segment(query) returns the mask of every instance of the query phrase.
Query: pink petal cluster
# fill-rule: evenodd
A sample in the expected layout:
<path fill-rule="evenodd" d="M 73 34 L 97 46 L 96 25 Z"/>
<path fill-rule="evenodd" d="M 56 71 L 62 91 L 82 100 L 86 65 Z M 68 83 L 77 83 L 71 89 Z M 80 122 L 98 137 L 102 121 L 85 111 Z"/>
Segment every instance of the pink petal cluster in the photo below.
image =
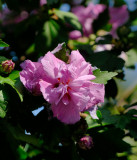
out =
<path fill-rule="evenodd" d="M 92 3 L 90 3 L 87 7 L 81 6 L 77 6 L 73 8 L 72 7 L 72 11 L 78 18 L 78 19 L 82 26 L 83 30 L 83 35 L 87 37 L 92 33 L 93 33 L 93 31 L 92 24 L 94 20 L 98 18 L 99 14 L 103 12 L 105 10 L 106 6 L 102 4 L 99 4 L 95 5 Z M 82 36 L 80 31 L 75 30 L 71 32 L 70 31 L 69 37 L 72 39 L 76 39 L 81 37 Z"/>
<path fill-rule="evenodd" d="M 112 24 L 112 29 L 110 33 L 116 38 L 117 37 L 117 33 L 116 32 L 118 28 L 119 27 L 126 23 L 128 21 L 129 17 L 129 15 L 128 10 L 126 5 L 124 5 L 120 7 L 111 7 L 109 8 L 109 12 L 110 18 L 109 23 Z"/>
<path fill-rule="evenodd" d="M 14 24 L 17 24 L 21 22 L 26 19 L 32 15 L 34 15 L 38 14 L 38 10 L 36 9 L 32 10 L 29 14 L 27 11 L 23 10 L 19 13 L 21 14 L 16 13 L 15 11 L 11 10 L 7 7 L 5 7 L 4 10 L 3 8 L 1 12 L 0 10 L 0 21 L 1 21 L 3 26 Z M 47 4 L 47 0 L 40 0 L 40 6 L 42 6 L 46 4 Z"/>
<path fill-rule="evenodd" d="M 77 6 L 73 8 L 72 7 L 72 11 L 78 18 L 78 19 L 82 26 L 83 30 L 83 35 L 87 37 L 93 32 L 92 24 L 94 20 L 98 18 L 99 14 L 103 12 L 106 8 L 106 6 L 102 4 L 99 4 L 95 5 L 91 3 L 86 7 L 82 6 Z M 129 14 L 126 5 L 124 5 L 120 7 L 110 7 L 109 10 L 109 14 L 110 18 L 109 23 L 112 24 L 112 30 L 110 32 L 115 39 L 117 37 L 116 30 L 121 26 L 127 22 L 129 18 Z M 80 31 L 76 30 L 75 30 L 69 33 L 70 40 L 71 39 L 77 39 L 83 36 Z"/>
<path fill-rule="evenodd" d="M 92 68 L 90 64 L 85 61 L 85 60 L 78 51 L 72 51 L 69 60 L 69 64 L 66 63 L 55 57 L 53 53 L 49 52 L 43 57 L 41 58 L 40 62 L 32 62 L 27 60 L 20 66 L 24 69 L 20 73 L 20 78 L 25 87 L 31 92 L 37 95 L 41 92 L 45 100 L 51 104 L 51 108 L 53 112 L 54 117 L 58 118 L 61 121 L 67 124 L 73 124 L 80 120 L 80 113 L 86 110 L 90 110 L 92 108 L 97 104 L 104 101 L 104 85 L 91 82 L 91 80 L 96 78 L 92 73 Z"/>
<path fill-rule="evenodd" d="M 46 4 L 47 4 L 47 0 L 40 0 L 40 6 L 42 6 Z"/>
<path fill-rule="evenodd" d="M 34 95 L 41 95 L 40 87 L 39 82 L 41 79 L 45 79 L 46 77 L 46 75 L 45 74 L 42 66 L 41 63 L 37 62 L 33 62 L 29 60 L 27 60 L 21 64 L 21 66 L 23 70 L 23 71 L 20 72 L 20 79 L 21 81 L 28 90 Z"/>
<path fill-rule="evenodd" d="M 28 18 L 29 17 L 29 13 L 26 11 L 22 11 L 18 16 L 17 13 L 15 13 L 9 9 L 7 8 L 6 8 L 4 9 L 0 12 L 0 19 L 2 22 L 2 24 L 3 26 L 8 25 L 15 24 L 20 22 Z"/>

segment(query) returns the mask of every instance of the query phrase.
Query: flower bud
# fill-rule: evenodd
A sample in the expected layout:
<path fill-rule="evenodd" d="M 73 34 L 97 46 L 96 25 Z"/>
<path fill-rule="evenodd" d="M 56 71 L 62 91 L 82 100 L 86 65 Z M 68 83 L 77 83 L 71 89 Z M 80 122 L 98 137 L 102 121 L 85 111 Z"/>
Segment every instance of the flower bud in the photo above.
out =
<path fill-rule="evenodd" d="M 93 141 L 91 137 L 87 135 L 83 137 L 79 140 L 78 144 L 81 149 L 87 150 L 92 148 L 93 146 Z"/>
<path fill-rule="evenodd" d="M 15 63 L 13 62 L 11 61 L 13 60 L 5 60 L 7 61 L 3 61 L 1 65 L 2 65 L 2 71 L 6 73 L 11 73 L 11 72 L 14 68 L 15 67 Z"/>

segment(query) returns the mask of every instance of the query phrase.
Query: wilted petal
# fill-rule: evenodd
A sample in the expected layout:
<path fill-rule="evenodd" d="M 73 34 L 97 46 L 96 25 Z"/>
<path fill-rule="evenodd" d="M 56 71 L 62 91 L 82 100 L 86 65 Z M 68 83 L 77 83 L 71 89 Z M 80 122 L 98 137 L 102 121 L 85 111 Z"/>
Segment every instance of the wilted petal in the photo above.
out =
<path fill-rule="evenodd" d="M 90 114 L 90 116 L 94 119 L 99 119 L 97 116 L 96 112 L 98 108 L 96 107 L 98 106 L 95 106 L 93 107 L 88 110 Z"/>
<path fill-rule="evenodd" d="M 65 44 L 63 43 L 59 44 L 58 45 L 55 49 L 50 52 L 53 54 L 55 54 L 61 50 L 63 45 Z"/>

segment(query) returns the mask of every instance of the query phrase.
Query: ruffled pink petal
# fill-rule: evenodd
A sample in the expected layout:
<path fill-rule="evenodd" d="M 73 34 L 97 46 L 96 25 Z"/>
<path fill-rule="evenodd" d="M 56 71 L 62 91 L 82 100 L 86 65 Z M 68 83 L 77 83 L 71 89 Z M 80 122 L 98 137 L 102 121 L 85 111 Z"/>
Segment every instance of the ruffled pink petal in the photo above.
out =
<path fill-rule="evenodd" d="M 73 101 L 75 105 L 79 111 L 79 112 L 84 110 L 87 105 L 89 104 L 90 100 L 90 99 L 87 89 L 83 88 L 80 88 L 78 92 L 72 91 L 68 94 L 70 95 L 72 101 Z"/>
<path fill-rule="evenodd" d="M 79 121 L 80 120 L 80 116 L 79 111 L 77 108 L 77 106 L 72 102 L 74 101 L 69 101 L 71 102 L 67 105 L 65 105 L 61 100 L 60 103 L 57 105 L 52 105 L 52 109 L 54 117 L 55 117 L 61 121 L 62 122 L 66 124 L 73 124 Z"/>
<path fill-rule="evenodd" d="M 85 76 L 81 76 L 75 79 L 71 82 L 69 86 L 72 88 L 76 86 L 80 86 L 79 87 L 83 85 L 85 82 L 86 81 L 90 81 L 95 79 L 96 77 L 93 75 L 83 75 Z"/>
<path fill-rule="evenodd" d="M 66 64 L 64 62 L 58 59 L 50 52 L 48 52 L 41 60 L 41 62 L 43 66 L 46 76 L 49 80 L 51 83 L 55 83 L 56 80 L 55 80 L 58 74 L 59 69 L 62 64 Z"/>
<path fill-rule="evenodd" d="M 90 92 L 89 97 L 90 95 L 90 101 L 88 105 L 86 106 L 85 110 L 87 110 L 91 108 L 99 103 L 103 103 L 104 101 L 104 93 L 105 95 L 104 85 L 102 84 L 95 83 L 91 82 L 90 88 Z"/>
<path fill-rule="evenodd" d="M 62 101 L 64 105 L 68 105 L 70 103 L 70 99 L 71 99 L 69 94 L 67 93 L 63 96 Z"/>
<path fill-rule="evenodd" d="M 59 100 L 62 93 L 62 90 L 60 88 L 56 88 L 52 85 L 54 84 L 48 83 L 45 81 L 41 81 L 39 83 L 40 85 L 40 89 L 42 93 L 45 100 L 52 104 L 58 102 L 58 100 Z"/>
<path fill-rule="evenodd" d="M 44 99 L 48 101 L 48 102 L 52 104 L 56 104 L 57 105 L 61 100 L 67 92 L 67 86 L 65 85 L 60 84 L 60 85 L 56 87 L 56 84 L 54 85 L 50 83 L 48 83 L 45 81 L 41 80 L 39 83 L 40 85 L 40 89 L 43 95 Z"/>
<path fill-rule="evenodd" d="M 76 69 L 77 76 L 80 76 L 92 74 L 92 69 L 91 64 L 87 63 L 80 53 L 79 53 L 78 49 L 77 51 L 72 51 L 70 57 L 70 65 L 74 66 L 70 68 L 74 69 L 72 68 L 76 67 L 77 71 Z"/>
<path fill-rule="evenodd" d="M 21 64 L 21 66 L 23 69 L 20 73 L 20 79 L 21 81 L 24 85 L 32 94 L 36 95 L 40 95 L 41 93 L 40 89 L 39 82 L 40 79 L 44 79 L 45 75 L 43 71 L 43 69 L 41 63 L 36 62 L 32 62 L 29 60 L 27 60 Z"/>

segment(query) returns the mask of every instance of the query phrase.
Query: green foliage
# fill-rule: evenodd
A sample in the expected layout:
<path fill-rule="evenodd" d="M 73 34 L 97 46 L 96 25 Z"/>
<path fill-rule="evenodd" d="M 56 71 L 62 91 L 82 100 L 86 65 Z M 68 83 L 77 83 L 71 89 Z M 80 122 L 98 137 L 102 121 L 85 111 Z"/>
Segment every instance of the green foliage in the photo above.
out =
<path fill-rule="evenodd" d="M 54 12 L 64 23 L 69 24 L 72 26 L 74 30 L 80 30 L 82 33 L 82 27 L 79 21 L 78 20 L 78 19 L 73 13 L 69 12 L 65 12 L 55 9 Z"/>
<path fill-rule="evenodd" d="M 15 90 L 20 98 L 21 101 L 23 101 L 23 97 L 21 93 L 17 90 L 16 85 L 18 83 L 19 79 L 19 71 L 14 71 L 8 76 L 10 77 L 4 77 L 0 76 L 0 84 L 5 85 L 3 84 L 7 84 L 10 85 L 14 90 L 15 88 Z"/>
<path fill-rule="evenodd" d="M 59 35 L 60 30 L 62 34 L 67 34 L 63 31 L 62 33 L 59 23 L 52 19 L 49 19 L 51 20 L 45 22 L 42 29 L 41 30 L 38 34 L 36 38 L 35 45 L 35 49 L 40 53 L 44 54 L 49 50 L 51 50 L 51 46 L 52 46 L 56 47 L 59 42 L 62 42 L 63 38 L 61 39 L 62 36 Z"/>
<path fill-rule="evenodd" d="M 105 9 L 105 11 L 99 15 L 99 17 L 93 22 L 93 26 L 94 32 L 95 33 L 101 28 L 105 27 L 105 24 L 106 26 L 109 19 L 108 9 Z"/>
<path fill-rule="evenodd" d="M 124 64 L 125 63 L 123 59 L 120 58 L 115 55 L 110 51 L 101 51 L 103 52 L 94 53 L 96 54 L 91 54 L 89 60 L 93 66 L 95 66 L 99 68 L 103 71 L 107 70 L 108 71 L 112 71 L 121 70 L 123 68 Z"/>
<path fill-rule="evenodd" d="M 126 4 L 127 3 L 123 0 L 114 0 L 114 6 L 119 7 Z"/>
<path fill-rule="evenodd" d="M 66 48 L 66 44 L 64 43 L 62 43 L 60 47 L 59 45 L 59 49 L 57 49 L 57 50 L 54 54 L 55 56 L 65 62 L 67 62 L 69 57 L 68 58 L 69 54 L 69 52 Z M 53 51 L 52 50 L 52 52 L 53 52 Z M 68 55 L 67 55 L 67 54 L 68 54 Z"/>
<path fill-rule="evenodd" d="M 113 159 L 118 159 L 118 156 L 117 158 L 116 153 L 121 152 L 119 153 L 125 152 L 129 152 L 130 150 L 130 145 L 123 141 L 122 139 L 124 136 L 124 131 L 120 130 L 122 129 L 117 129 L 111 126 L 106 126 L 104 131 L 104 128 L 105 127 L 99 127 L 94 130 L 95 129 L 90 129 L 88 132 L 89 134 L 90 132 L 94 140 L 94 148 L 85 154 L 85 151 L 83 154 L 84 159 L 86 155 L 87 158 L 85 159 L 90 159 L 90 158 L 92 154 L 92 158 L 99 160 L 100 159 L 110 159 L 115 158 Z M 102 130 L 103 128 L 103 131 L 100 130 Z M 105 154 L 106 153 L 108 154 Z"/>
<path fill-rule="evenodd" d="M 137 137 L 135 133 L 136 133 L 137 129 L 134 125 L 134 123 L 136 123 L 137 122 L 137 118 L 134 116 L 137 115 L 137 110 L 136 110 L 133 108 L 130 109 L 130 106 L 131 107 L 136 105 L 137 104 L 133 104 L 128 106 L 127 105 L 125 107 L 127 108 L 128 107 L 129 109 L 121 112 L 121 115 L 120 113 L 116 115 L 114 115 L 106 108 L 104 108 L 100 109 L 100 110 L 102 114 L 103 122 L 108 124 L 112 124 L 115 125 L 116 128 L 124 129 L 126 128 L 129 132 L 130 136 L 131 136 L 136 139 L 137 139 Z M 120 112 L 121 109 L 120 106 L 118 107 Z M 110 109 L 111 111 L 111 108 Z"/>
<path fill-rule="evenodd" d="M 58 0 L 47 0 L 47 3 L 50 5 L 52 5 L 58 2 Z"/>
<path fill-rule="evenodd" d="M 39 0 L 28 0 L 30 1 L 26 0 L 24 2 L 16 0 L 5 0 L 6 3 L 11 10 L 13 10 L 18 11 L 18 12 L 22 10 L 22 8 L 26 8 L 24 9 L 29 10 L 35 9 L 39 7 Z"/>
<path fill-rule="evenodd" d="M 117 73 L 115 72 L 101 71 L 99 70 L 101 69 L 97 69 L 93 71 L 93 73 L 96 77 L 96 79 L 92 81 L 96 83 L 107 84 L 107 81 L 111 79 L 113 77 L 117 75 Z"/>
<path fill-rule="evenodd" d="M 125 65 L 128 67 L 134 67 L 134 66 L 137 61 L 137 50 L 136 49 L 132 49 L 128 51 L 127 54 L 128 58 Z"/>
<path fill-rule="evenodd" d="M 8 44 L 4 42 L 0 39 L 0 47 L 9 47 L 9 45 Z"/>
<path fill-rule="evenodd" d="M 0 56 L 0 63 L 3 63 L 1 62 L 7 60 L 7 58 L 3 56 Z"/>
<path fill-rule="evenodd" d="M 59 10 L 60 6 L 64 3 L 68 3 L 71 7 L 78 6 L 71 1 L 51 0 L 47 0 L 47 4 L 40 6 L 40 0 L 26 0 L 22 1 L 16 0 L 0 0 L 0 15 L 2 22 L 0 19 L 0 63 L 8 59 L 14 59 L 16 55 L 19 60 L 15 61 L 15 70 L 8 74 L 0 73 L 0 160 L 7 160 L 81 160 L 129 160 L 134 153 L 131 142 L 124 140 L 128 137 L 136 142 L 137 140 L 137 110 L 136 95 L 137 89 L 130 81 L 133 91 L 128 88 L 119 95 L 119 89 L 115 76 L 125 82 L 125 75 L 127 80 L 133 77 L 128 77 L 124 71 L 125 66 L 134 69 L 137 61 L 137 51 L 136 47 L 137 37 L 137 32 L 134 27 L 137 25 L 137 20 L 136 18 L 137 10 L 129 11 L 130 16 L 127 24 L 118 28 L 117 31 L 118 36 L 116 39 L 109 33 L 112 27 L 109 23 L 110 18 L 108 10 L 108 6 L 113 6 L 112 0 L 100 0 L 99 3 L 105 4 L 107 7 L 92 24 L 93 33 L 88 37 L 84 37 L 74 40 L 69 40 L 69 33 L 73 30 L 78 30 L 82 33 L 84 28 L 80 23 L 75 15 L 71 12 L 66 12 Z M 20 65 L 26 58 L 36 62 L 41 57 L 50 50 L 58 58 L 68 63 L 69 51 L 78 49 L 87 62 L 98 68 L 92 72 L 96 76 L 95 83 L 105 84 L 105 99 L 103 104 L 98 104 L 98 109 L 96 114 L 99 119 L 94 119 L 89 115 L 88 111 L 81 113 L 81 117 L 80 121 L 72 125 L 67 125 L 61 122 L 53 115 L 50 104 L 43 99 L 42 95 L 38 96 L 33 95 L 21 84 L 19 76 Z M 85 150 L 81 148 L 78 142 L 85 135 L 91 136 L 93 143 L 91 149 Z M 5 3 L 11 11 L 9 15 L 5 14 L 1 14 L 1 10 L 4 10 Z M 114 0 L 114 8 L 126 3 L 122 0 Z M 43 106 L 43 110 L 36 115 L 31 112 Z M 84 8 L 88 4 L 89 0 L 84 0 L 81 4 Z M 104 51 L 98 51 L 97 47 L 104 45 Z M 125 52 L 125 56 L 122 60 L 121 55 L 122 50 Z M 111 44 L 111 49 L 107 50 L 106 44 Z M 54 51 L 53 49 L 60 43 L 60 44 Z M 11 55 L 14 50 L 15 55 Z M 1 39 L 5 41 L 4 43 Z"/>
<path fill-rule="evenodd" d="M 102 115 L 100 111 L 98 109 L 96 113 L 98 118 L 101 119 L 102 117 Z"/>
<path fill-rule="evenodd" d="M 0 117 L 3 118 L 5 117 L 6 113 L 6 106 L 7 102 L 4 101 L 4 99 L 2 90 L 0 90 Z"/>

